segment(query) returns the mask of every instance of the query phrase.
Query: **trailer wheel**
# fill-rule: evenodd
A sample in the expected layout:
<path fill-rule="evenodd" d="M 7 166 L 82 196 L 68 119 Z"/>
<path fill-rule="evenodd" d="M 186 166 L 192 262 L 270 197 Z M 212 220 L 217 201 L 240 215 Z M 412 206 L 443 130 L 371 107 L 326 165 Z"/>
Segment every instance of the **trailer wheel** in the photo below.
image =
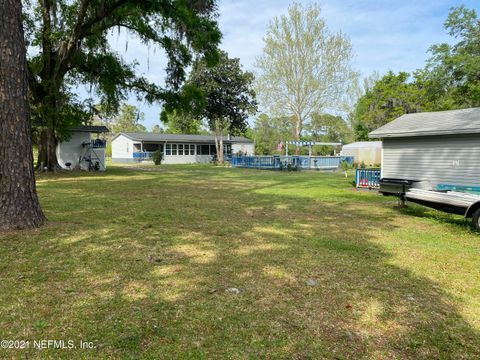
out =
<path fill-rule="evenodd" d="M 480 231 L 480 208 L 473 213 L 472 222 L 473 225 L 477 231 Z"/>

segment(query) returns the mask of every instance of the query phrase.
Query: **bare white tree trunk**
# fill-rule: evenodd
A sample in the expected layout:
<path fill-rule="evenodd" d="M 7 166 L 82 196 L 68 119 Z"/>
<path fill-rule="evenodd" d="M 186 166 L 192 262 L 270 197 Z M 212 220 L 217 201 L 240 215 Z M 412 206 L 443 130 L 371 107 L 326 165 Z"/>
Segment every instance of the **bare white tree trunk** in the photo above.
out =
<path fill-rule="evenodd" d="M 223 131 L 222 127 L 221 122 L 220 120 L 216 120 L 215 125 L 214 133 L 216 150 L 217 154 L 217 162 L 221 164 L 223 164 L 224 160 L 223 147 Z"/>
<path fill-rule="evenodd" d="M 303 125 L 303 120 L 301 114 L 296 114 L 295 135 L 295 139 L 296 141 L 300 141 L 301 140 L 301 136 Z M 300 147 L 297 145 L 296 147 L 295 154 L 298 155 L 300 154 Z"/>
<path fill-rule="evenodd" d="M 218 159 L 220 164 L 223 164 L 224 162 L 223 139 L 223 134 L 221 131 L 219 139 L 219 154 Z"/>

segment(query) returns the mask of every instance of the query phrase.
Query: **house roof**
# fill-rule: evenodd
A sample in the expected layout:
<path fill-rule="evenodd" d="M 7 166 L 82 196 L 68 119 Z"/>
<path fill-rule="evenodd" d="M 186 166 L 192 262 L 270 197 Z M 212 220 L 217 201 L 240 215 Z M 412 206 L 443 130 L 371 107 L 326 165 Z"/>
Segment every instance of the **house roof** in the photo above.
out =
<path fill-rule="evenodd" d="M 138 133 L 122 132 L 116 135 L 114 139 L 120 135 L 123 135 L 130 139 L 135 141 L 154 142 L 176 141 L 183 142 L 214 142 L 215 139 L 213 135 L 197 135 L 175 134 L 168 134 L 160 133 L 162 134 L 150 133 Z M 244 137 L 239 137 L 233 136 L 230 141 L 226 136 L 223 141 L 226 143 L 236 142 L 234 143 L 253 143 L 253 141 Z"/>
<path fill-rule="evenodd" d="M 480 133 L 480 108 L 467 108 L 469 109 L 454 110 L 435 112 L 426 112 L 422 113 L 406 114 L 379 128 L 369 133 L 369 138 L 404 137 L 440 135 L 465 134 L 476 134 Z"/>
<path fill-rule="evenodd" d="M 344 145 L 342 148 L 343 149 L 347 149 L 366 148 L 382 148 L 382 142 L 380 141 L 364 141 L 360 142 L 356 142 Z"/>
<path fill-rule="evenodd" d="M 109 129 L 105 126 L 84 125 L 83 125 L 81 126 L 79 126 L 72 128 L 72 131 L 76 132 L 80 132 L 99 133 L 104 133 L 109 132 Z"/>

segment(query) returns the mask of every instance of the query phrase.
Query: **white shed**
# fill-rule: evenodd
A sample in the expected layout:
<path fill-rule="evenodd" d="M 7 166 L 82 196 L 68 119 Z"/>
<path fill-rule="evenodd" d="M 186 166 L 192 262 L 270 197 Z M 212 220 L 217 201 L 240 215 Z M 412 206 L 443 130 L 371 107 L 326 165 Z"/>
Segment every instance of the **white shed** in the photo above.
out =
<path fill-rule="evenodd" d="M 355 163 L 359 164 L 363 163 L 368 166 L 372 166 L 381 164 L 382 152 L 382 141 L 364 141 L 362 142 L 357 142 L 345 145 L 342 146 L 341 155 L 344 156 L 353 156 Z"/>
<path fill-rule="evenodd" d="M 88 170 L 98 170 L 102 171 L 106 170 L 105 153 L 106 141 L 100 138 L 99 135 L 110 131 L 104 126 L 80 126 L 73 129 L 71 137 L 67 140 L 58 144 L 56 150 L 57 157 L 59 165 L 64 169 L 71 170 L 75 169 Z"/>

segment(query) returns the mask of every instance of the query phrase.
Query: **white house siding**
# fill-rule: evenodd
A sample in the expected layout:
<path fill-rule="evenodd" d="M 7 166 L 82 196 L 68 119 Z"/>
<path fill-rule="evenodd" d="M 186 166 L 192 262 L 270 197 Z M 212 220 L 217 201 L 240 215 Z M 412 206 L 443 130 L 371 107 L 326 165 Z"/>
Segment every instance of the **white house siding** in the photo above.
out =
<path fill-rule="evenodd" d="M 133 140 L 121 134 L 112 140 L 112 161 L 118 163 L 127 163 L 135 162 L 133 155 L 136 146 L 138 152 L 140 145 L 140 141 L 136 140 Z M 163 164 L 179 164 L 202 163 L 208 163 L 212 161 L 212 155 L 167 155 L 165 147 L 163 149 L 164 155 Z M 232 153 L 234 154 L 240 151 L 249 155 L 254 155 L 254 143 L 232 143 Z M 191 144 L 195 145 L 195 152 L 197 152 L 197 145 L 206 145 L 215 146 L 214 142 L 180 142 L 170 141 L 166 142 L 157 142 L 163 146 L 166 144 Z M 153 140 L 147 143 L 154 144 Z"/>
<path fill-rule="evenodd" d="M 86 142 L 90 142 L 90 134 L 86 132 L 74 132 L 71 137 L 68 141 L 59 143 L 57 146 L 56 151 L 58 162 L 61 167 L 66 169 L 68 168 L 64 163 L 71 163 L 70 169 L 77 168 L 83 150 L 82 143 Z"/>
<path fill-rule="evenodd" d="M 240 152 L 245 155 L 254 155 L 255 152 L 254 145 L 253 143 L 232 143 L 232 154 L 236 154 Z"/>
<path fill-rule="evenodd" d="M 164 155 L 164 158 L 162 162 L 164 164 L 182 164 L 203 163 L 208 163 L 212 161 L 212 156 L 210 155 Z"/>
<path fill-rule="evenodd" d="M 122 135 L 117 136 L 112 142 L 112 162 L 133 162 L 133 155 L 134 143 L 139 141 L 134 141 Z"/>
<path fill-rule="evenodd" d="M 434 189 L 439 184 L 463 185 L 468 186 L 480 186 L 480 135 L 451 135 L 447 136 L 414 137 L 404 138 L 383 138 L 383 153 L 382 176 L 386 178 L 396 178 L 418 180 L 422 181 L 417 187 Z"/>

